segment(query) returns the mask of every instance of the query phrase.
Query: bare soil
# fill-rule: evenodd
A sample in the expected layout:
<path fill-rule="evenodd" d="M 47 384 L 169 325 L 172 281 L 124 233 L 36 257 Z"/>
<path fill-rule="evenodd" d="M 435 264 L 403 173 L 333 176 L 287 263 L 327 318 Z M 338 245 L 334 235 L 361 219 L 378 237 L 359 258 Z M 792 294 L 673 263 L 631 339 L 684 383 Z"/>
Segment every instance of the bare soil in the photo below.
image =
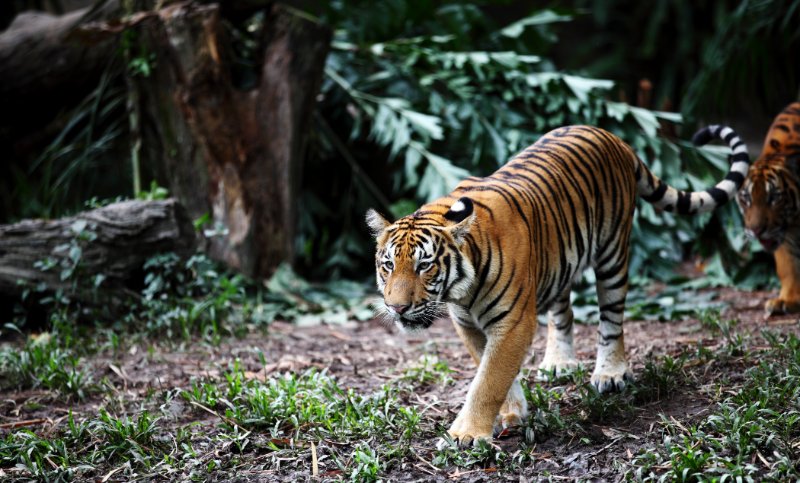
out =
<path fill-rule="evenodd" d="M 448 426 L 460 408 L 475 370 L 472 362 L 446 319 L 441 319 L 425 332 L 406 334 L 379 320 L 331 326 L 298 327 L 288 323 L 271 324 L 267 334 L 251 334 L 241 339 L 230 338 L 219 345 L 188 344 L 183 347 L 133 344 L 117 355 L 102 354 L 90 360 L 96 381 L 105 377 L 115 389 L 120 409 L 133 408 L 158 391 L 190 387 L 192 378 L 218 376 L 238 357 L 248 378 L 263 378 L 273 373 L 296 372 L 315 367 L 335 376 L 341 386 L 368 393 L 399 377 L 423 355 L 435 355 L 449 364 L 455 383 L 451 385 L 429 384 L 411 392 L 406 403 L 415 405 L 434 425 L 414 440 L 412 455 L 391 466 L 386 476 L 393 481 L 495 480 L 566 479 L 617 480 L 621 478 L 620 462 L 629 461 L 640 449 L 660 442 L 662 417 L 689 424 L 709 411 L 713 403 L 709 390 L 722 380 L 734 386 L 750 362 L 734 360 L 703 369 L 695 368 L 695 381 L 657 401 L 637 406 L 634 413 L 600 423 L 588 422 L 584 435 L 551 434 L 534 447 L 535 460 L 509 471 L 488 464 L 474 469 L 436 468 L 430 464 L 435 452 L 436 434 Z M 634 374 L 640 374 L 648 357 L 675 356 L 700 344 L 714 350 L 725 343 L 694 319 L 665 322 L 632 320 L 625 323 L 625 343 Z M 0 423 L 47 419 L 40 431 L 54 431 L 71 409 L 77 416 L 95 414 L 101 405 L 115 404 L 114 398 L 91 399 L 74 405 L 54 398 L 46 391 L 20 391 L 0 395 Z M 771 293 L 718 289 L 719 299 L 729 304 L 722 315 L 739 320 L 735 332 L 750 335 L 750 347 L 759 345 L 761 329 L 800 333 L 798 316 L 774 316 L 766 320 L 761 307 Z M 236 479 L 280 481 L 311 479 L 311 461 L 307 450 L 305 455 L 282 463 L 277 469 L 265 453 L 244 454 Z M 175 418 L 162 424 L 178 426 L 196 422 L 195 430 L 214 432 L 220 421 L 217 415 L 197 411 L 175 397 L 168 409 Z M 597 326 L 577 324 L 575 338 L 578 356 L 592 370 Z M 323 441 L 315 448 L 320 458 L 320 476 L 338 479 L 342 473 L 323 455 L 336 443 Z M 525 367 L 534 371 L 544 353 L 546 327 L 540 326 Z M 494 442 L 510 455 L 519 450 L 523 437 L 513 430 Z M 266 354 L 266 368 L 258 357 L 259 350 Z"/>

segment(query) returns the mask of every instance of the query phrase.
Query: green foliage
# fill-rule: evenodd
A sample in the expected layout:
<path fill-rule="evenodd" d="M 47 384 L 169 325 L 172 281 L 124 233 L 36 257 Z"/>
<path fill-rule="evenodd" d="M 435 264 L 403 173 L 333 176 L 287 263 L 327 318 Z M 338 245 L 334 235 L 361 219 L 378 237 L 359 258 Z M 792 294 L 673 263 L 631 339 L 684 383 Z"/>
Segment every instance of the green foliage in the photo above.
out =
<path fill-rule="evenodd" d="M 510 459 L 509 454 L 485 440 L 481 440 L 473 447 L 462 448 L 445 433 L 443 437 L 445 443 L 442 448 L 436 451 L 432 464 L 438 467 L 453 466 L 469 468 L 477 467 L 486 468 L 506 463 Z"/>
<path fill-rule="evenodd" d="M 97 418 L 76 422 L 71 411 L 68 416 L 67 427 L 61 430 L 56 437 L 41 436 L 31 431 L 24 429 L 10 433 L 0 440 L 0 467 L 16 467 L 26 470 L 30 476 L 42 481 L 67 481 L 90 474 L 101 464 L 120 465 L 136 470 L 149 470 L 163 461 L 170 449 L 155 419 L 145 410 L 133 418 L 128 417 L 116 418 L 101 408 Z"/>
<path fill-rule="evenodd" d="M 634 469 L 628 472 L 628 477 L 644 481 L 716 479 L 744 479 L 784 480 L 800 478 L 800 471 L 796 464 L 799 455 L 796 443 L 800 433 L 800 340 L 794 334 L 778 335 L 766 333 L 765 337 L 770 341 L 770 347 L 758 355 L 759 364 L 746 370 L 742 385 L 734 390 L 725 392 L 726 396 L 713 409 L 711 413 L 692 425 L 681 425 L 667 420 L 663 421 L 664 430 L 663 445 L 646 449 L 633 460 Z"/>
<path fill-rule="evenodd" d="M 3 385 L 10 385 L 22 387 L 39 387 L 56 391 L 65 395 L 83 399 L 91 382 L 91 377 L 87 371 L 80 366 L 80 359 L 67 350 L 58 346 L 48 333 L 31 340 L 22 350 L 6 350 L 0 351 L 0 373 L 3 377 L 4 381 Z"/>
<path fill-rule="evenodd" d="M 800 42 L 800 37 L 794 27 L 800 20 L 800 2 L 794 0 L 724 1 L 660 0 L 646 3 L 627 0 L 558 0 L 554 5 L 575 15 L 575 29 L 566 34 L 571 49 L 562 55 L 566 66 L 593 76 L 612 76 L 620 80 L 626 92 L 633 98 L 635 88 L 643 78 L 653 83 L 653 105 L 669 104 L 677 107 L 690 119 L 702 119 L 709 122 L 721 115 L 746 123 L 746 116 L 756 115 L 766 121 L 776 114 L 777 110 L 797 96 L 800 74 L 796 64 L 786 60 L 794 57 Z M 756 127 L 763 135 L 766 125 Z M 585 38 L 591 38 L 592 42 L 579 42 Z"/>
<path fill-rule="evenodd" d="M 311 165 L 341 165 L 341 159 L 356 160 L 361 167 L 345 164 L 337 177 L 325 179 L 326 189 L 349 194 L 328 200 L 312 182 L 308 187 L 298 244 L 308 266 L 328 272 L 352 273 L 365 263 L 371 246 L 360 218 L 368 206 L 374 206 L 388 214 L 403 215 L 414 206 L 446 194 L 466 175 L 487 175 L 547 131 L 566 124 L 585 123 L 604 127 L 629 142 L 655 173 L 680 188 L 701 188 L 719 180 L 727 169 L 726 148 L 696 150 L 687 143 L 668 140 L 657 135 L 663 123 L 681 123 L 681 115 L 649 110 L 615 101 L 616 83 L 560 71 L 545 55 L 557 40 L 558 27 L 572 17 L 543 9 L 502 28 L 493 26 L 472 4 L 418 7 L 430 14 L 420 23 L 404 22 L 420 14 L 412 0 L 392 2 L 394 19 L 381 22 L 362 12 L 377 23 L 356 24 L 341 12 L 355 10 L 359 2 L 332 2 L 326 18 L 337 28 L 322 87 L 323 100 L 319 106 L 324 121 Z M 710 217 L 678 218 L 642 203 L 634 227 L 631 270 L 646 275 L 668 278 L 675 263 L 683 259 L 685 245 L 698 237 Z M 332 231 L 330 219 L 344 214 L 342 231 Z M 455 11 L 462 15 L 459 26 L 448 22 Z M 391 193 L 388 199 L 375 194 L 379 185 Z M 387 200 L 401 200 L 401 209 Z M 382 168 L 388 158 L 390 170 Z"/>
<path fill-rule="evenodd" d="M 683 110 L 701 116 L 716 112 L 735 113 L 736 105 L 742 103 L 770 117 L 775 115 L 783 106 L 796 99 L 800 92 L 800 73 L 795 62 L 786 60 L 794 58 L 800 45 L 800 34 L 796 27 L 800 22 L 800 0 L 744 0 L 733 8 L 726 2 L 717 2 L 713 36 L 702 46 L 702 67 L 688 84 L 688 88 L 683 103 Z M 741 93 L 752 93 L 757 95 L 742 96 Z M 761 131 L 766 134 L 766 124 Z"/>
<path fill-rule="evenodd" d="M 311 283 L 296 274 L 288 264 L 281 264 L 266 285 L 267 291 L 263 314 L 270 320 L 279 317 L 284 320 L 294 321 L 298 325 L 314 325 L 322 322 L 331 323 L 342 323 L 348 320 L 367 320 L 374 317 L 374 311 L 366 297 L 371 290 L 369 285 L 348 280 L 335 279 L 322 283 Z"/>
<path fill-rule="evenodd" d="M 245 381 L 240 368 L 234 366 L 226 376 L 228 387 L 224 397 L 216 395 L 217 407 L 224 408 L 227 419 L 245 427 L 263 427 L 275 437 L 290 435 L 295 438 L 312 436 L 318 438 L 334 437 L 347 439 L 374 436 L 388 430 L 410 435 L 419 419 L 414 410 L 400 406 L 393 389 L 386 387 L 371 396 L 363 396 L 350 389 L 342 389 L 334 379 L 323 373 L 311 371 L 299 375 L 287 374 L 262 381 L 252 379 Z M 201 401 L 210 402 L 209 394 L 204 389 L 199 391 Z M 196 390 L 190 393 L 184 393 L 184 397 L 190 400 L 197 396 Z"/>
<path fill-rule="evenodd" d="M 264 380 L 246 379 L 238 361 L 223 375 L 226 383 L 221 385 L 211 382 L 193 382 L 191 390 L 181 392 L 181 396 L 188 401 L 197 403 L 208 409 L 223 411 L 225 423 L 239 434 L 239 428 L 264 431 L 275 441 L 321 441 L 332 440 L 343 444 L 350 442 L 355 444 L 346 462 L 334 454 L 334 462 L 355 481 L 374 481 L 386 470 L 384 459 L 396 458 L 407 452 L 411 439 L 419 430 L 421 415 L 414 407 L 401 404 L 397 389 L 385 385 L 376 393 L 366 395 L 340 386 L 335 379 L 323 372 L 311 370 L 298 374 L 287 373 L 270 377 Z M 273 443 L 273 450 L 279 450 Z"/>
<path fill-rule="evenodd" d="M 94 387 L 91 374 L 81 362 L 81 352 L 77 349 L 76 339 L 68 311 L 63 308 L 50 313 L 51 330 L 28 338 L 23 347 L 17 348 L 9 346 L 0 348 L 0 389 L 30 387 L 51 390 L 67 398 L 84 399 Z"/>
<path fill-rule="evenodd" d="M 163 440 L 157 437 L 158 429 L 157 421 L 146 411 L 142 411 L 134 418 L 126 416 L 119 418 L 112 416 L 106 410 L 100 409 L 99 419 L 96 423 L 97 434 L 104 440 L 104 452 L 107 458 L 113 461 L 129 461 L 138 463 L 147 468 L 158 462 L 160 456 L 168 447 Z"/>
<path fill-rule="evenodd" d="M 125 178 L 114 171 L 114 177 L 107 176 L 114 168 L 108 164 L 108 156 L 118 145 L 124 132 L 124 113 L 125 91 L 119 85 L 115 72 L 115 65 L 111 65 L 102 76 L 98 85 L 71 113 L 58 133 L 35 160 L 25 169 L 12 165 L 15 197 L 27 201 L 19 206 L 13 207 L 11 213 L 14 218 L 45 217 L 57 216 L 79 208 L 90 193 L 111 195 L 123 189 Z M 111 180 L 120 180 L 119 184 Z"/>
<path fill-rule="evenodd" d="M 455 383 L 450 375 L 454 372 L 449 366 L 447 362 L 431 355 L 424 355 L 419 358 L 417 363 L 405 369 L 401 380 L 403 380 L 421 385 L 426 385 L 437 384 L 443 386 L 447 386 Z"/>

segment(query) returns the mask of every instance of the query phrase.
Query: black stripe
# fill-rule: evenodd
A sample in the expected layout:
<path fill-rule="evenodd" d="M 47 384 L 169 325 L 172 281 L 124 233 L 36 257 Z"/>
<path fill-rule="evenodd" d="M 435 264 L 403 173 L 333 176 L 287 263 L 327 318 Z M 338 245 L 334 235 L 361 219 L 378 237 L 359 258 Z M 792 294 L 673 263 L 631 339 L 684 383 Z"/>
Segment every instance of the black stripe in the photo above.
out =
<path fill-rule="evenodd" d="M 504 311 L 493 318 L 484 325 L 483 328 L 484 332 L 490 326 L 508 316 L 512 309 L 507 309 L 509 310 Z M 516 296 L 509 306 L 509 307 L 514 308 L 522 293 L 522 290 L 519 290 Z"/>
<path fill-rule="evenodd" d="M 735 132 L 731 130 L 732 131 L 722 138 L 728 145 L 731 145 L 731 141 L 735 138 L 739 139 Z"/>
<path fill-rule="evenodd" d="M 659 186 L 649 195 L 645 195 L 641 197 L 646 201 L 652 203 L 661 200 L 664 196 L 668 188 L 667 184 L 659 180 Z"/>
<path fill-rule="evenodd" d="M 616 313 L 620 313 L 624 311 L 625 300 L 620 301 L 604 305 L 599 307 L 601 312 L 607 311 Z"/>
<path fill-rule="evenodd" d="M 509 277 L 506 284 L 501 291 L 484 309 L 478 318 L 479 320 L 485 316 L 488 312 L 492 310 L 495 306 L 503 297 L 507 291 L 514 281 L 514 275 L 515 271 L 513 268 L 511 274 Z"/>
<path fill-rule="evenodd" d="M 602 334 L 599 330 L 598 333 L 603 340 L 604 341 L 615 340 L 619 339 L 622 335 L 622 331 L 618 334 Z"/>
<path fill-rule="evenodd" d="M 623 322 L 619 321 L 620 322 L 610 320 L 607 316 L 606 316 L 602 314 L 600 316 L 600 321 L 603 322 L 613 325 L 618 326 L 622 326 Z"/>
<path fill-rule="evenodd" d="M 733 171 L 731 171 L 726 175 L 725 179 L 731 181 L 735 183 L 737 187 L 741 185 L 744 181 L 745 177 L 743 174 Z"/>
<path fill-rule="evenodd" d="M 678 197 L 676 205 L 676 212 L 680 214 L 689 214 L 691 205 L 691 195 L 682 191 L 678 193 Z"/>
<path fill-rule="evenodd" d="M 716 187 L 712 187 L 705 191 L 714 199 L 714 200 L 717 205 L 723 204 L 728 201 L 728 196 L 726 192 L 721 189 Z"/>

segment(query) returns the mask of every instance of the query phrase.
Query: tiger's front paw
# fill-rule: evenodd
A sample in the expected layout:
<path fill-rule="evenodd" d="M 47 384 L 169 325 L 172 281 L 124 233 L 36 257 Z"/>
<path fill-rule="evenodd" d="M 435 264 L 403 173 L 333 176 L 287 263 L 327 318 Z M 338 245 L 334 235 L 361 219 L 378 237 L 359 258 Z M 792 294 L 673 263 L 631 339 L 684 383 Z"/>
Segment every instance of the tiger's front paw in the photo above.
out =
<path fill-rule="evenodd" d="M 620 362 L 622 363 L 598 365 L 591 377 L 591 384 L 596 388 L 598 392 L 603 393 L 624 390 L 627 383 L 633 380 L 632 374 L 629 370 L 626 362 Z"/>
<path fill-rule="evenodd" d="M 561 357 L 557 356 L 550 356 L 546 353 L 544 358 L 539 366 L 539 370 L 537 371 L 536 380 L 541 381 L 545 381 L 550 379 L 551 375 L 555 375 L 555 377 L 559 377 L 570 374 L 576 370 L 580 364 L 578 360 L 572 356 Z"/>
<path fill-rule="evenodd" d="M 765 304 L 765 310 L 768 315 L 774 315 L 792 313 L 796 313 L 800 312 L 800 300 L 790 301 L 792 300 L 785 300 L 779 297 L 768 300 Z"/>
<path fill-rule="evenodd" d="M 453 423 L 448 431 L 449 436 L 461 447 L 472 445 L 477 445 L 480 440 L 492 441 L 492 425 L 479 424 L 459 415 Z"/>

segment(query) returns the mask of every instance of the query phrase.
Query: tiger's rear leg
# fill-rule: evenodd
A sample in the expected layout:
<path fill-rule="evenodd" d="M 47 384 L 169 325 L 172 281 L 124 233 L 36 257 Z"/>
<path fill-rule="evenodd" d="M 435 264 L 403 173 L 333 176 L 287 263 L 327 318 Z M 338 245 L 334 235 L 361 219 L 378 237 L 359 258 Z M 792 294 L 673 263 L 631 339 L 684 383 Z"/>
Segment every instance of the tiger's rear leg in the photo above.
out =
<path fill-rule="evenodd" d="M 610 267 L 604 271 L 599 269 L 595 270 L 597 281 L 596 286 L 600 311 L 600 319 L 598 333 L 596 365 L 590 381 L 600 393 L 624 389 L 628 381 L 632 380 L 632 374 L 629 369 L 625 353 L 623 329 L 623 318 L 628 286 L 627 263 L 627 256 L 623 255 L 622 259 L 609 263 Z"/>
<path fill-rule="evenodd" d="M 574 370 L 579 365 L 573 345 L 573 325 L 574 319 L 570 299 L 570 292 L 568 288 L 553 305 L 548 313 L 548 334 L 544 358 L 540 364 L 537 380 L 546 380 L 548 375 L 553 373 L 557 376 L 566 374 Z"/>

